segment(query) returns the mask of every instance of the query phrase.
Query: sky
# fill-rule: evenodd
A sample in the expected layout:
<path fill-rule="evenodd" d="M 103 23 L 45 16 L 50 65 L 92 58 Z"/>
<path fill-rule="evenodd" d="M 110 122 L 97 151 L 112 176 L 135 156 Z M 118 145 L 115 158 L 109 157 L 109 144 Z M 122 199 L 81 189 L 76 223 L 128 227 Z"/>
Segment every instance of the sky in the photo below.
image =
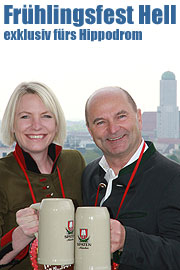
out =
<path fill-rule="evenodd" d="M 175 74 L 178 85 L 177 90 L 177 104 L 180 108 L 180 89 L 179 85 L 180 77 L 180 55 L 179 51 L 180 45 L 179 36 L 180 22 L 180 5 L 179 0 L 132 0 L 111 1 L 106 0 L 102 1 L 94 0 L 46 0 L 42 1 L 38 0 L 23 0 L 13 1 L 1 0 L 0 7 L 0 73 L 1 77 L 0 118 L 1 119 L 6 105 L 10 96 L 17 85 L 24 81 L 39 81 L 48 85 L 56 94 L 64 111 L 67 120 L 84 120 L 84 106 L 89 95 L 97 89 L 107 86 L 119 86 L 130 92 L 139 107 L 142 111 L 156 111 L 159 104 L 159 95 L 160 81 L 162 74 L 166 71 L 171 71 Z M 91 26 L 84 24 L 81 28 L 89 29 L 92 31 L 114 31 L 118 29 L 122 31 L 142 31 L 143 36 L 142 40 L 108 40 L 99 42 L 95 41 L 69 40 L 65 41 L 59 40 L 4 40 L 4 31 L 15 31 L 18 29 L 25 29 L 36 31 L 44 29 L 51 31 L 55 29 L 63 29 L 69 31 L 79 31 L 78 27 L 71 25 L 25 25 L 21 23 L 15 26 L 12 22 L 8 25 L 4 25 L 4 6 L 13 4 L 14 7 L 21 8 L 25 4 L 40 5 L 45 8 L 48 5 L 59 5 L 59 7 L 73 8 L 92 8 L 96 9 L 97 5 L 103 5 L 103 8 L 110 8 L 115 10 L 119 8 L 126 8 L 131 5 L 134 9 L 133 14 L 134 25 L 126 23 L 121 25 L 114 23 L 110 25 L 103 23 L 100 25 L 94 24 Z M 164 5 L 176 5 L 176 24 L 164 24 L 164 21 L 158 25 L 151 22 L 151 24 L 140 25 L 138 19 L 138 9 L 139 5 L 150 5 L 151 11 L 159 7 L 163 12 L 163 20 L 165 20 L 164 15 Z"/>

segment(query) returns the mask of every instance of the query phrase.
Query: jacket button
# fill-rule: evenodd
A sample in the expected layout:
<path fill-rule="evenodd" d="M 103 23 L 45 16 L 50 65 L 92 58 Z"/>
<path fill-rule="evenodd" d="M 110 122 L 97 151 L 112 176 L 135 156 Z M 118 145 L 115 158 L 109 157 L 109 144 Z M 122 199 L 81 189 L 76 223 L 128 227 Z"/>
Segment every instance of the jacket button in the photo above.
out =
<path fill-rule="evenodd" d="M 99 186 L 101 188 L 106 188 L 106 184 L 104 183 L 100 183 Z"/>

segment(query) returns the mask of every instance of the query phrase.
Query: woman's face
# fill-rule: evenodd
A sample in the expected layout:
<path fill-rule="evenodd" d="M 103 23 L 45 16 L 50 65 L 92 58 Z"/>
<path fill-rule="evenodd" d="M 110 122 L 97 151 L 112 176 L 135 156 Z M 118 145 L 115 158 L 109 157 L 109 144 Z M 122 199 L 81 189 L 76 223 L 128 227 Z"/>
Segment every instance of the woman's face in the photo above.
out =
<path fill-rule="evenodd" d="M 57 131 L 56 121 L 54 116 L 46 107 L 40 98 L 35 94 L 26 94 L 19 99 L 15 113 L 14 128 L 15 137 L 18 143 L 22 148 L 23 150 L 27 152 L 33 156 L 37 154 L 47 154 L 48 147 L 53 141 Z"/>

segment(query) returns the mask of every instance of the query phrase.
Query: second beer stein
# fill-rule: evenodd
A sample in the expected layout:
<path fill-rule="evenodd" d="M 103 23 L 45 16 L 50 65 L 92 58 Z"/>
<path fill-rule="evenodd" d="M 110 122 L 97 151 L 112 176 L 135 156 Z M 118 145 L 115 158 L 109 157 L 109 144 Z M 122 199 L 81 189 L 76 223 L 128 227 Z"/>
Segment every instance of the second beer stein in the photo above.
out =
<path fill-rule="evenodd" d="M 111 264 L 110 243 L 110 218 L 109 213 L 106 207 L 78 207 L 76 213 L 75 224 L 75 270 L 111 270 Z"/>

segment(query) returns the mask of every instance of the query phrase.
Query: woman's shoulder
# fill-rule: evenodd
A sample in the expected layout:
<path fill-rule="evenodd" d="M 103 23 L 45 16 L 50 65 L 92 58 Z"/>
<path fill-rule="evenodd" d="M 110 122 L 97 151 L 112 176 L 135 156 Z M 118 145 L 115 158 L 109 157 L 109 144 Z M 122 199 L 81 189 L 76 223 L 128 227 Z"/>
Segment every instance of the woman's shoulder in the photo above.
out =
<path fill-rule="evenodd" d="M 2 186 L 4 187 L 8 185 L 10 179 L 13 179 L 11 178 L 15 176 L 13 175 L 17 175 L 18 171 L 17 163 L 16 162 L 13 153 L 11 153 L 6 156 L 7 157 L 0 158 L 0 176 L 1 174 L 0 181 L 0 189 Z"/>
<path fill-rule="evenodd" d="M 85 161 L 82 154 L 77 150 L 71 149 L 63 149 L 60 156 L 61 160 L 75 163 L 79 163 L 79 162 L 84 164 L 85 167 Z"/>
<path fill-rule="evenodd" d="M 9 167 L 10 166 L 11 167 L 13 162 L 15 161 L 14 157 L 13 152 L 11 152 L 4 157 L 0 158 L 0 168 L 7 167 L 8 166 Z"/>
<path fill-rule="evenodd" d="M 70 156 L 75 157 L 76 156 L 81 157 L 82 155 L 78 150 L 72 149 L 63 149 L 61 153 L 62 156 L 64 157 L 68 156 L 66 157 L 72 157 Z"/>

